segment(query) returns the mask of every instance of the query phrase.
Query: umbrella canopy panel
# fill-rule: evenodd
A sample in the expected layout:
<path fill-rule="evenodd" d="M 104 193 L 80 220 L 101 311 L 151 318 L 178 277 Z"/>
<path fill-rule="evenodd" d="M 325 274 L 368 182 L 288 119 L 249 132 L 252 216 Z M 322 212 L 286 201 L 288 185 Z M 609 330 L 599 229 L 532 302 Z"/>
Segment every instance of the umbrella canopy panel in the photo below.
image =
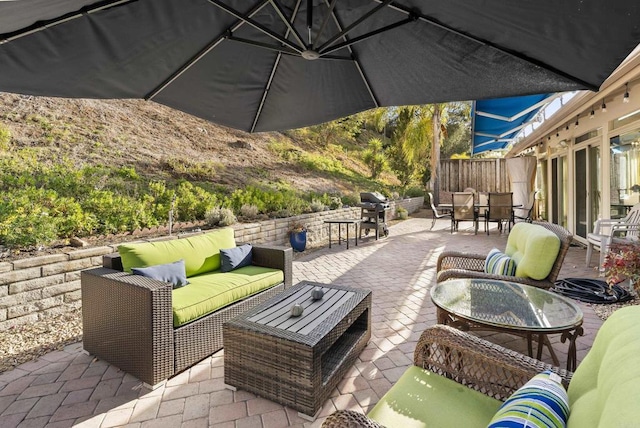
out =
<path fill-rule="evenodd" d="M 596 89 L 640 42 L 639 4 L 625 0 L 610 0 L 605 9 L 599 0 L 524 0 L 519 2 L 446 0 L 427 2 L 416 0 L 155 0 L 111 0 L 96 2 L 77 0 L 24 0 L 0 3 L 0 91 L 37 95 L 84 98 L 148 98 L 217 123 L 247 131 L 279 130 L 315 124 L 374 107 L 504 97 L 584 89 Z"/>

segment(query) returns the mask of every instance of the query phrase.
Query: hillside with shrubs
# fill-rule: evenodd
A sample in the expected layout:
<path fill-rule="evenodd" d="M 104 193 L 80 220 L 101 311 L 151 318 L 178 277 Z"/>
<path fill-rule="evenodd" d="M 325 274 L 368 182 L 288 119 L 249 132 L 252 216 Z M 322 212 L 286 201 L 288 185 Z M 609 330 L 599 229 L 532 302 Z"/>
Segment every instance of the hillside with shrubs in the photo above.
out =
<path fill-rule="evenodd" d="M 389 141 L 389 135 L 370 123 L 371 116 L 359 115 L 314 127 L 280 133 L 250 134 L 222 127 L 155 103 L 135 100 L 115 101 L 53 99 L 0 93 L 0 254 L 67 243 L 70 238 L 120 233 L 167 224 L 171 212 L 175 221 L 206 220 L 210 226 L 293 215 L 357 204 L 360 190 L 379 191 L 389 196 L 423 194 L 419 177 L 401 179 L 374 150 L 383 150 L 378 141 Z"/>

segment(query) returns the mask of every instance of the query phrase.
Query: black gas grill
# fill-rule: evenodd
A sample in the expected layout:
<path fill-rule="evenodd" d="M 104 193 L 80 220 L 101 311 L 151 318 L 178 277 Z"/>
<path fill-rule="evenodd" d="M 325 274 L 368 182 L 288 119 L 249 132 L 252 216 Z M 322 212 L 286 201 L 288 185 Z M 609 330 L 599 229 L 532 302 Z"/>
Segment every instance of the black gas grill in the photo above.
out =
<path fill-rule="evenodd" d="M 361 209 L 361 216 L 362 222 L 360 226 L 360 237 L 364 229 L 364 232 L 367 236 L 370 230 L 374 230 L 376 241 L 380 235 L 387 236 L 389 233 L 387 225 L 387 213 L 390 208 L 387 198 L 382 194 L 375 192 L 360 192 L 361 203 L 358 205 Z"/>

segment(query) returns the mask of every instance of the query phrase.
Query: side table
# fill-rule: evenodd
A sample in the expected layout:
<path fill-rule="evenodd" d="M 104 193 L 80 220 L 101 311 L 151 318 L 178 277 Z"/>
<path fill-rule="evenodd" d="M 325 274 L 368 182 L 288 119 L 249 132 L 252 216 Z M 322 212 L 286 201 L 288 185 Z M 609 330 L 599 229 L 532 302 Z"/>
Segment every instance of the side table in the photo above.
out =
<path fill-rule="evenodd" d="M 331 248 L 332 240 L 332 225 L 337 223 L 338 227 L 338 244 L 341 245 L 341 225 L 344 224 L 346 225 L 346 237 L 347 249 L 349 249 L 349 226 L 352 225 L 354 226 L 355 244 L 357 247 L 358 243 L 358 229 L 362 223 L 362 219 L 334 219 L 332 220 L 325 220 L 324 223 L 329 225 L 329 248 Z"/>

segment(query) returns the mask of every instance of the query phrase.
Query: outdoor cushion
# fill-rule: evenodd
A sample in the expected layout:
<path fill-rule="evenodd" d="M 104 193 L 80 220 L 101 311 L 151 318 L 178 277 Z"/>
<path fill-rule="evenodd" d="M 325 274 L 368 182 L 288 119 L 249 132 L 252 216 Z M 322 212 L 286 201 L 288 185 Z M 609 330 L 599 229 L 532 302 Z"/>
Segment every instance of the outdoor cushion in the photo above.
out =
<path fill-rule="evenodd" d="M 499 250 L 494 248 L 488 254 L 485 261 L 484 272 L 492 274 L 512 276 L 515 276 L 516 270 L 516 265 L 514 260 Z"/>
<path fill-rule="evenodd" d="M 139 275 L 170 283 L 173 284 L 173 288 L 179 288 L 189 284 L 186 277 L 185 266 L 184 260 L 182 259 L 172 263 L 151 266 L 143 268 L 132 268 L 132 273 L 135 275 Z"/>
<path fill-rule="evenodd" d="M 401 377 L 368 414 L 368 417 L 387 427 L 418 428 L 441 428 L 460 427 L 471 428 L 475 427 L 485 428 L 502 403 L 502 402 L 478 392 L 449 379 L 416 366 L 410 366 Z"/>
<path fill-rule="evenodd" d="M 513 259 L 517 265 L 515 276 L 520 277 L 531 278 L 537 280 L 543 280 L 550 274 L 558 254 L 560 247 L 560 241 L 557 235 L 544 227 L 537 225 L 523 222 L 515 224 L 508 237 L 505 253 Z"/>
<path fill-rule="evenodd" d="M 569 412 L 568 395 L 561 382 L 560 376 L 546 371 L 535 376 L 528 382 L 512 394 L 504 403 L 497 412 L 489 425 L 489 428 L 513 428 L 517 427 L 540 428 L 565 428 Z"/>
<path fill-rule="evenodd" d="M 131 273 L 131 267 L 145 267 L 173 262 L 179 259 L 184 259 L 187 277 L 218 270 L 221 265 L 219 252 L 221 248 L 230 248 L 235 247 L 234 230 L 230 228 L 222 228 L 204 234 L 178 239 L 141 243 L 126 243 L 119 246 L 118 251 L 121 257 L 124 271 Z"/>
<path fill-rule="evenodd" d="M 599 330 L 589 352 L 578 366 L 571 380 L 568 391 L 571 412 L 568 424 L 569 428 L 595 427 L 602 428 L 609 428 L 638 426 L 640 419 L 640 407 L 637 402 L 640 395 L 640 365 L 637 360 L 640 353 L 640 335 L 637 330 L 640 319 L 640 306 L 635 305 L 619 309 L 612 314 Z"/>
<path fill-rule="evenodd" d="M 172 304 L 174 327 L 188 323 L 216 310 L 278 284 L 284 282 L 284 274 L 281 270 L 256 266 L 251 265 L 237 269 L 232 272 L 223 273 L 219 271 L 204 274 L 189 278 L 189 286 L 172 290 Z"/>
<path fill-rule="evenodd" d="M 229 272 L 238 268 L 251 265 L 252 263 L 252 248 L 251 244 L 246 244 L 232 248 L 220 250 L 221 262 L 221 272 Z"/>

